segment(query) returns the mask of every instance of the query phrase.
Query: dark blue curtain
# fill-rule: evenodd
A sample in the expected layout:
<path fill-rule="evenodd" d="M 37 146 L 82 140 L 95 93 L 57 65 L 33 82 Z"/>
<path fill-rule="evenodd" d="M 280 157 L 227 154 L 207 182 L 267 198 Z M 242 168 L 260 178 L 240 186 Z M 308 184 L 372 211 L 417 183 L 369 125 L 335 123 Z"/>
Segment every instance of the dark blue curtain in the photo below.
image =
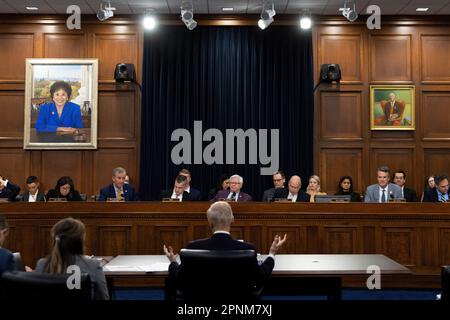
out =
<path fill-rule="evenodd" d="M 179 143 L 171 141 L 171 133 L 178 128 L 186 128 L 194 139 L 194 121 L 202 121 L 203 132 L 210 128 L 218 128 L 225 135 L 225 129 L 280 129 L 279 147 L 280 169 L 285 171 L 287 175 L 299 174 L 302 178 L 304 187 L 313 167 L 313 66 L 311 33 L 305 33 L 296 26 L 282 27 L 271 27 L 263 31 L 256 27 L 198 27 L 192 32 L 183 27 L 162 26 L 155 32 L 146 34 L 144 42 L 140 170 L 140 195 L 145 200 L 159 199 L 160 190 L 173 187 L 174 178 L 182 167 L 191 170 L 193 178 L 191 185 L 201 190 L 205 198 L 210 188 L 214 187 L 222 173 L 239 174 L 244 178 L 243 190 L 259 200 L 264 190 L 273 186 L 271 176 L 260 175 L 261 164 L 246 165 L 238 164 L 193 164 L 194 157 L 192 153 L 192 164 L 174 165 L 171 159 L 172 148 Z M 203 148 L 210 143 L 203 141 Z"/>

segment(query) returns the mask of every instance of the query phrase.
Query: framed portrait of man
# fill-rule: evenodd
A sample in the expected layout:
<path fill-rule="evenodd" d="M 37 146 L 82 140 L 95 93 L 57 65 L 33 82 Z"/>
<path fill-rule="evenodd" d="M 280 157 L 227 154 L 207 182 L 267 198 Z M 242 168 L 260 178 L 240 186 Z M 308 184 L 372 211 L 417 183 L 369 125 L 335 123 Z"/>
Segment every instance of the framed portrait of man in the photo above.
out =
<path fill-rule="evenodd" d="M 26 59 L 24 122 L 24 149 L 97 149 L 97 109 L 98 59 Z"/>
<path fill-rule="evenodd" d="M 371 130 L 415 130 L 415 87 L 412 85 L 391 85 L 389 86 L 370 86 L 370 108 Z"/>

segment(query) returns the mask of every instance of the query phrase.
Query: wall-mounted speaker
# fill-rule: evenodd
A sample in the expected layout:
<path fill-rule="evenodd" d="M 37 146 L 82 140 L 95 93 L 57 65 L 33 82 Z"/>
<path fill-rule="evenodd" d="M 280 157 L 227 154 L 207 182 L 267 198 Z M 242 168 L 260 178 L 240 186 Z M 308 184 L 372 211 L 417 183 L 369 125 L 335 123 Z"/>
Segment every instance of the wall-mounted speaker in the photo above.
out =
<path fill-rule="evenodd" d="M 341 72 L 339 64 L 323 64 L 321 67 L 320 78 L 320 82 L 334 82 L 332 81 L 340 82 L 341 78 Z"/>
<path fill-rule="evenodd" d="M 135 82 L 135 77 L 136 77 L 135 73 L 135 69 L 133 64 L 122 63 L 118 63 L 115 68 L 114 77 L 116 82 L 123 82 L 128 81 Z"/>

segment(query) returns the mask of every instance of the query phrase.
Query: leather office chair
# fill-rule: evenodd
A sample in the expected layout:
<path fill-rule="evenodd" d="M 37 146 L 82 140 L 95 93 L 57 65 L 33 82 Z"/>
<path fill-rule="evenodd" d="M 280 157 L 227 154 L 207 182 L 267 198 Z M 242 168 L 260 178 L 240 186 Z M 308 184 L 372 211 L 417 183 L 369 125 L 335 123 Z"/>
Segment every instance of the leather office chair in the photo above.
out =
<path fill-rule="evenodd" d="M 441 300 L 448 302 L 450 302 L 450 266 L 442 266 L 441 269 L 441 281 L 442 291 L 440 299 Z"/>
<path fill-rule="evenodd" d="M 80 289 L 68 289 L 67 284 L 67 280 L 70 275 L 59 275 L 35 272 L 13 271 L 15 272 L 4 272 L 1 277 L 0 282 L 0 300 L 44 300 L 53 301 L 57 300 L 74 301 L 85 301 L 92 300 L 92 285 L 88 274 L 81 274 Z"/>
<path fill-rule="evenodd" d="M 221 251 L 181 249 L 180 254 L 181 264 L 179 270 L 178 276 L 175 282 L 181 298 L 186 301 L 209 302 L 238 301 L 257 301 L 259 297 L 255 286 L 258 269 L 255 250 L 237 250 Z"/>
<path fill-rule="evenodd" d="M 25 265 L 20 253 L 21 252 L 14 252 L 13 255 L 15 263 L 15 270 L 18 271 L 25 271 Z"/>

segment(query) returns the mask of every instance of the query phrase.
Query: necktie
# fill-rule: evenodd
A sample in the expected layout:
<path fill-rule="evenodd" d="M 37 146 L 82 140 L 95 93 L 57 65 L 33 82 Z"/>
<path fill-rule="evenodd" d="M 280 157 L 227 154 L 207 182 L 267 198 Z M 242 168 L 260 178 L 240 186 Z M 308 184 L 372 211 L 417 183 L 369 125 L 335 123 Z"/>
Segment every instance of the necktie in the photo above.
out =
<path fill-rule="evenodd" d="M 117 199 L 118 201 L 122 201 L 124 200 L 123 197 L 123 191 L 122 189 L 118 189 Z"/>
<path fill-rule="evenodd" d="M 446 197 L 445 199 L 445 194 L 441 193 L 440 201 L 443 202 L 447 202 Z"/>
<path fill-rule="evenodd" d="M 236 195 L 236 194 L 237 193 L 233 192 L 230 199 L 234 201 L 235 201 Z"/>
<path fill-rule="evenodd" d="M 381 202 L 384 203 L 386 202 L 386 198 L 385 191 L 387 190 L 383 189 L 382 190 Z"/>

